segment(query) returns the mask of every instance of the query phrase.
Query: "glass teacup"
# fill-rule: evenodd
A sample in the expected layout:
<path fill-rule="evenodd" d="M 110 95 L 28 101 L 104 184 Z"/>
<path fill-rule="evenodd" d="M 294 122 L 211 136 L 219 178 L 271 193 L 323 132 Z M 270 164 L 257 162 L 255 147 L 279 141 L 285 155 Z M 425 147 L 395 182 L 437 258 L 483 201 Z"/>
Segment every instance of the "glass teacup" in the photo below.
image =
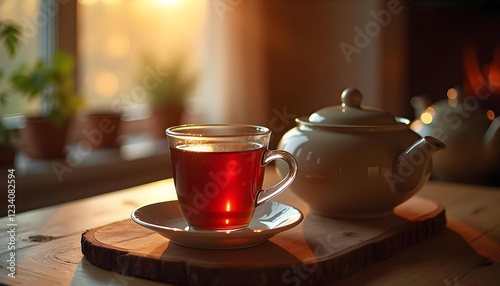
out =
<path fill-rule="evenodd" d="M 267 127 L 247 125 L 210 125 L 185 125 L 170 127 L 166 131 L 170 148 L 174 182 L 180 206 L 186 220 L 192 229 L 211 230 L 234 230 L 241 229 L 247 226 L 251 220 L 255 208 L 272 198 L 285 189 L 292 183 L 296 175 L 297 169 L 296 160 L 290 153 L 280 150 L 267 150 L 271 133 Z M 266 165 L 276 159 L 283 159 L 289 166 L 289 172 L 283 180 L 269 189 L 262 190 L 263 179 Z"/>

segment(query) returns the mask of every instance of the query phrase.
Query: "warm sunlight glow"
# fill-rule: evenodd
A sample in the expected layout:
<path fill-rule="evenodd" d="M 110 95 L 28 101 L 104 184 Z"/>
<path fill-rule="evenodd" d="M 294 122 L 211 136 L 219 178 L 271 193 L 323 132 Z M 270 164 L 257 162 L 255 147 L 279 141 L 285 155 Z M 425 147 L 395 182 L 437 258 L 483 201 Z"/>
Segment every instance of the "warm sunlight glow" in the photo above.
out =
<path fill-rule="evenodd" d="M 103 3 L 107 5 L 116 5 L 121 3 L 123 1 L 121 0 L 101 0 L 102 2 Z"/>
<path fill-rule="evenodd" d="M 494 111 L 490 110 L 487 111 L 487 116 L 489 120 L 493 121 L 495 119 L 495 115 Z"/>
<path fill-rule="evenodd" d="M 154 77 L 149 72 L 147 60 L 163 64 L 171 62 L 173 58 L 185 57 L 182 68 L 188 75 L 197 73 L 200 65 L 199 54 L 208 9 L 213 9 L 211 2 L 202 0 L 168 0 L 77 0 L 79 5 L 79 19 L 78 23 L 79 77 L 82 82 L 80 91 L 86 98 L 88 108 L 108 109 L 114 96 L 119 96 L 119 106 L 137 105 L 143 100 L 137 90 L 142 86 L 146 76 L 148 83 L 153 84 Z M 100 71 L 108 71 L 115 74 L 102 75 Z M 156 70 L 156 66 L 152 66 L 152 70 Z"/>
<path fill-rule="evenodd" d="M 174 5 L 180 2 L 180 0 L 156 0 L 158 3 L 166 5 Z"/>
<path fill-rule="evenodd" d="M 92 5 L 98 3 L 99 0 L 78 0 L 79 4 L 84 5 Z"/>
<path fill-rule="evenodd" d="M 107 71 L 100 71 L 97 75 L 94 81 L 94 88 L 97 93 L 102 97 L 110 97 L 114 95 L 117 91 L 118 90 L 119 82 L 118 78 L 114 73 Z"/>
<path fill-rule="evenodd" d="M 228 200 L 226 207 L 226 211 L 229 212 L 230 212 L 230 203 Z"/>
<path fill-rule="evenodd" d="M 129 52 L 130 44 L 129 40 L 126 36 L 118 34 L 111 37 L 106 40 L 104 48 L 104 51 L 106 55 L 112 58 L 119 58 L 124 56 Z"/>
<path fill-rule="evenodd" d="M 229 224 L 229 219 L 226 219 L 225 223 L 228 224 Z"/>

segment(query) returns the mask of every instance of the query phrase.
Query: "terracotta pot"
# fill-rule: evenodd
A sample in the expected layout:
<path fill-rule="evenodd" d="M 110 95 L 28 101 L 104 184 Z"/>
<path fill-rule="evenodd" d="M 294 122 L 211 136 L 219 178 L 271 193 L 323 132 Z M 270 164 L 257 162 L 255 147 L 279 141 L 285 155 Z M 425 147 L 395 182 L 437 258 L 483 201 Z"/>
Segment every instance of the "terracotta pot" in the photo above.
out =
<path fill-rule="evenodd" d="M 0 167 L 13 167 L 14 165 L 15 156 L 16 152 L 16 149 L 12 147 L 6 147 L 0 146 Z"/>
<path fill-rule="evenodd" d="M 152 135 L 156 138 L 166 138 L 165 132 L 167 128 L 180 124 L 180 121 L 183 114 L 184 110 L 183 106 L 152 106 L 152 112 L 151 117 L 153 125 Z"/>
<path fill-rule="evenodd" d="M 62 157 L 65 155 L 64 149 L 68 130 L 69 122 L 68 122 L 61 126 L 56 125 L 47 118 L 41 117 L 30 117 L 26 119 L 26 126 L 23 130 L 25 141 L 25 146 L 27 154 L 30 158 L 37 159 L 50 159 Z"/>
<path fill-rule="evenodd" d="M 116 141 L 119 134 L 119 130 L 121 123 L 121 115 L 109 113 L 110 114 L 100 113 L 98 114 L 91 114 L 87 115 L 86 127 L 83 131 L 83 133 L 86 138 L 93 147 L 98 149 L 105 148 L 111 148 L 118 147 L 120 144 Z"/>

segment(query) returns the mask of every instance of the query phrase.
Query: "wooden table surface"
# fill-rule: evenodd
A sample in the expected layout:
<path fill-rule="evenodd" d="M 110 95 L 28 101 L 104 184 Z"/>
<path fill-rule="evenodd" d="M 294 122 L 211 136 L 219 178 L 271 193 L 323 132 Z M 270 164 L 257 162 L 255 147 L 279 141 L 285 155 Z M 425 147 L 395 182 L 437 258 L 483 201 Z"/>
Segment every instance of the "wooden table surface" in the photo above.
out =
<path fill-rule="evenodd" d="M 16 272 L 14 278 L 8 277 L 10 252 L 8 248 L 10 236 L 7 216 L 0 219 L 0 282 L 9 285 L 166 285 L 160 283 L 122 275 L 104 270 L 90 264 L 82 255 L 80 243 L 82 231 L 128 218 L 133 210 L 140 205 L 161 201 L 177 199 L 171 179 L 53 206 L 16 214 L 15 221 L 16 238 L 15 243 Z M 430 181 L 418 194 L 431 199 L 446 207 L 447 228 L 439 234 L 388 259 L 365 268 L 332 285 L 500 285 L 500 189 L 495 188 Z M 293 205 L 293 201 L 298 199 L 291 191 L 286 191 L 275 199 Z M 273 169 L 267 169 L 265 182 L 268 186 L 277 180 Z"/>

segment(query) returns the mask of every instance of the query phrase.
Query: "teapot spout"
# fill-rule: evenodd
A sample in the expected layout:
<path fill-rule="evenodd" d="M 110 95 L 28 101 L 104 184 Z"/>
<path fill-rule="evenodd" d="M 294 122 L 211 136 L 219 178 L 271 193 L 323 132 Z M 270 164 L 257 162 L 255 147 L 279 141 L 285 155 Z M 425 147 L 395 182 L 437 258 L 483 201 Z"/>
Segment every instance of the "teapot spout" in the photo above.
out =
<path fill-rule="evenodd" d="M 500 157 L 500 117 L 497 117 L 490 125 L 484 136 L 486 154 L 487 158 L 495 158 L 499 163 Z"/>
<path fill-rule="evenodd" d="M 421 184 L 425 183 L 432 170 L 432 163 L 431 158 L 435 152 L 445 149 L 446 145 L 438 139 L 430 136 L 425 137 L 420 139 L 407 149 L 399 156 L 396 159 L 393 169 L 392 184 L 393 190 L 404 192 L 409 192 L 420 188 Z"/>

